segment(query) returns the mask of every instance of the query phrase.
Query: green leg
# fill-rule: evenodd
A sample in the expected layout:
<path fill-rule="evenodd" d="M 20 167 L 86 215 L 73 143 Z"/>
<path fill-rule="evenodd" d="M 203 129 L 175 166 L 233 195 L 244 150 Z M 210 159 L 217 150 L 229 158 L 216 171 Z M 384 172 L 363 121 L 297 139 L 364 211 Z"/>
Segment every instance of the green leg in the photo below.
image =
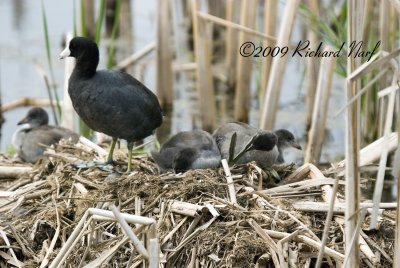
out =
<path fill-rule="evenodd" d="M 127 146 L 128 148 L 128 165 L 127 172 L 131 172 L 131 168 L 132 152 L 134 143 L 132 142 L 128 142 Z"/>
<path fill-rule="evenodd" d="M 107 159 L 107 163 L 111 164 L 113 161 L 113 153 L 117 140 L 117 138 L 113 138 L 110 149 Z"/>

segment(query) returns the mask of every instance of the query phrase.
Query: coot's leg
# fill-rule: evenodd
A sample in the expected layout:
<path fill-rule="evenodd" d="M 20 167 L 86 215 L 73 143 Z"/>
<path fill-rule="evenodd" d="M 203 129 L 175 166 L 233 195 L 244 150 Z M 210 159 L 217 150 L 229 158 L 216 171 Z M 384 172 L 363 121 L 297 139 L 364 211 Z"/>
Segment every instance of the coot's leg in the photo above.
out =
<path fill-rule="evenodd" d="M 110 149 L 107 159 L 107 163 L 111 164 L 113 161 L 113 153 L 117 140 L 117 138 L 113 138 Z"/>
<path fill-rule="evenodd" d="M 128 150 L 128 165 L 127 172 L 131 172 L 131 167 L 132 153 L 134 142 L 129 142 L 129 140 L 127 144 Z"/>

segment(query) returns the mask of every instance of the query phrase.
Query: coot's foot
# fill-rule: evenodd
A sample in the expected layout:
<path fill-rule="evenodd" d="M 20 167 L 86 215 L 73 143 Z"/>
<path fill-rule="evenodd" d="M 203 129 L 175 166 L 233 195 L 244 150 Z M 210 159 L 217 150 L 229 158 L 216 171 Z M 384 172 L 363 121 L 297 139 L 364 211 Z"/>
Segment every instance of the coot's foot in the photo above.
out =
<path fill-rule="evenodd" d="M 112 166 L 113 162 L 113 152 L 115 148 L 116 143 L 118 139 L 117 138 L 113 138 L 112 141 L 109 153 L 107 159 L 106 163 L 109 164 L 111 164 Z"/>

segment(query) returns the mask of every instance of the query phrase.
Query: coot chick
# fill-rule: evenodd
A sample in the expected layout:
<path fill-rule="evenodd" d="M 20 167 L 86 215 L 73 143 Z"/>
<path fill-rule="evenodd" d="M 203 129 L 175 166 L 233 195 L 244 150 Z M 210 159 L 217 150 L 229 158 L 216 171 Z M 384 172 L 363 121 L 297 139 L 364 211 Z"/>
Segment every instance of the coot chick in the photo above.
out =
<path fill-rule="evenodd" d="M 192 169 L 199 169 L 214 168 L 220 165 L 221 157 L 220 153 L 216 143 L 212 136 L 207 132 L 200 130 L 195 130 L 193 131 L 188 131 L 180 132 L 173 136 L 165 143 L 163 145 L 160 152 L 152 152 L 152 155 L 160 170 L 162 172 L 168 169 L 174 169 L 175 172 L 183 172 Z"/>
<path fill-rule="evenodd" d="M 128 162 L 128 172 L 131 171 L 131 166 L 132 150 L 134 142 L 143 139 L 152 134 L 162 123 L 162 112 L 156 95 L 140 82 L 125 72 L 112 70 L 104 70 L 96 71 L 99 61 L 99 51 L 96 43 L 87 38 L 81 37 L 75 37 L 70 42 L 66 49 L 60 55 L 61 59 L 68 56 L 76 58 L 76 65 L 69 80 L 69 94 L 74 108 L 82 120 L 93 130 L 107 134 L 113 138 L 107 162 L 112 162 L 114 148 L 118 138 L 127 140 L 129 153 Z"/>
<path fill-rule="evenodd" d="M 237 161 L 238 164 L 244 164 L 252 161 L 256 161 L 258 165 L 264 168 L 269 167 L 276 163 L 284 163 L 283 154 L 284 148 L 293 147 L 301 150 L 301 146 L 296 141 L 293 134 L 290 131 L 283 129 L 271 132 L 252 127 L 247 124 L 240 122 L 225 123 L 217 129 L 213 134 L 221 153 L 221 157 L 227 159 L 229 158 L 229 152 L 232 136 L 235 132 L 237 136 L 236 141 L 236 145 L 234 151 L 235 156 L 242 151 L 249 141 L 254 137 L 253 143 L 249 150 L 242 155 Z"/>
<path fill-rule="evenodd" d="M 12 143 L 16 149 L 18 155 L 23 161 L 33 163 L 37 162 L 38 159 L 42 157 L 45 147 L 58 143 L 62 139 L 66 139 L 71 138 L 75 144 L 79 139 L 79 135 L 68 129 L 61 127 L 48 125 L 49 118 L 47 112 L 43 109 L 39 107 L 34 107 L 29 110 L 25 118 L 18 122 L 19 128 L 13 135 Z"/>

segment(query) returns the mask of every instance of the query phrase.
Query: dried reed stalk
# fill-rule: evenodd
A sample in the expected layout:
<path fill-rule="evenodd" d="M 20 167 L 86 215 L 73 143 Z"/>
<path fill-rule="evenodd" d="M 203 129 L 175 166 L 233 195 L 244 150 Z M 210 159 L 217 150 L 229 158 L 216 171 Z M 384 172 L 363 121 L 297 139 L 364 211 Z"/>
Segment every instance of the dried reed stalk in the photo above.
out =
<path fill-rule="evenodd" d="M 210 21 L 214 23 L 235 29 L 263 38 L 272 41 L 275 45 L 278 39 L 273 36 L 269 35 L 268 35 L 244 26 L 225 20 L 203 12 L 198 12 L 198 17 L 208 21 Z"/>
<path fill-rule="evenodd" d="M 369 247 L 365 242 L 361 235 L 359 236 L 360 244 L 359 242 L 361 252 L 368 258 L 373 265 L 377 266 L 379 262 L 375 255 Z M 361 160 L 360 161 L 360 166 L 362 166 L 365 161 L 369 160 L 365 157 L 368 157 L 373 154 L 369 148 L 379 148 L 380 152 L 382 145 L 374 146 L 379 143 L 376 142 L 382 142 L 383 138 L 380 139 L 376 141 L 373 146 L 368 146 L 360 151 L 360 156 Z M 360 203 L 360 207 L 367 208 L 367 212 L 372 212 L 372 208 L 373 204 L 371 203 Z M 379 208 L 389 209 L 393 208 L 397 205 L 391 203 L 387 204 L 383 203 L 380 203 Z M 345 210 L 345 203 L 339 203 L 335 206 L 334 211 L 338 210 L 344 212 Z M 342 225 L 344 224 L 344 220 L 339 217 L 334 217 L 334 220 L 338 223 Z M 325 195 L 323 195 L 323 198 L 327 203 L 333 193 L 328 193 Z M 396 142 L 397 140 L 397 135 L 394 133 L 396 136 Z M 328 187 L 327 185 L 323 187 Z"/>
<path fill-rule="evenodd" d="M 150 218 L 123 213 L 117 213 L 120 217 L 115 217 L 112 211 L 94 208 L 89 208 L 82 217 L 71 234 L 68 239 L 62 247 L 57 255 L 53 261 L 48 268 L 54 268 L 59 267 L 60 264 L 64 262 L 74 247 L 79 241 L 94 218 L 97 220 L 103 220 L 107 221 L 111 220 L 115 221 L 118 218 L 130 223 L 138 223 L 144 225 L 155 225 L 156 221 Z"/>
<path fill-rule="evenodd" d="M 292 183 L 260 191 L 259 192 L 259 193 L 266 194 L 272 194 L 285 193 L 293 191 L 299 191 L 311 188 L 312 187 L 317 187 L 323 185 L 331 184 L 333 185 L 335 181 L 336 180 L 329 178 L 324 177 L 320 178 L 316 178 Z"/>
<path fill-rule="evenodd" d="M 149 263 L 149 268 L 158 268 L 159 266 L 159 246 L 158 239 L 154 238 L 149 240 L 149 252 L 150 256 Z"/>
<path fill-rule="evenodd" d="M 119 70 L 124 70 L 130 66 L 136 63 L 149 54 L 156 48 L 156 42 L 152 42 L 148 44 L 140 50 L 134 53 L 120 62 L 115 65 L 114 68 L 114 69 Z"/>
<path fill-rule="evenodd" d="M 96 30 L 95 23 L 95 16 L 94 18 L 95 12 L 95 1 L 93 0 L 85 0 L 87 1 L 82 1 L 82 3 L 84 6 L 84 14 L 81 15 L 84 16 L 85 25 L 82 25 L 82 27 L 84 26 L 86 27 L 85 32 L 86 30 L 86 34 L 89 38 L 93 39 L 95 34 L 94 33 L 95 28 Z"/>
<path fill-rule="evenodd" d="M 0 166 L 0 179 L 4 179 L 17 178 L 21 176 L 22 175 L 28 174 L 32 169 L 32 167 L 26 166 Z"/>
<path fill-rule="evenodd" d="M 51 102 L 49 99 L 45 99 L 28 97 L 22 97 L 15 100 L 13 100 L 4 104 L 2 104 L 1 108 L 1 112 L 3 113 L 20 107 L 31 106 L 51 106 L 51 105 L 55 106 L 56 102 L 55 101 Z"/>
<path fill-rule="evenodd" d="M 338 190 L 339 180 L 337 177 L 332 191 L 330 195 L 332 195 L 331 196 L 329 204 L 329 209 L 327 215 L 323 233 L 321 244 L 321 248 L 318 254 L 316 266 L 315 265 L 316 268 L 320 268 L 324 254 L 326 244 L 328 235 L 329 235 L 329 229 L 331 224 L 333 213 L 335 202 L 337 199 L 336 195 Z"/>
<path fill-rule="evenodd" d="M 57 241 L 59 239 L 60 229 L 60 217 L 55 199 L 55 197 L 53 194 L 52 199 L 55 210 L 56 218 L 57 225 L 56 230 L 50 245 L 46 253 L 46 254 L 41 263 L 40 268 L 44 267 L 48 267 L 47 266 L 49 262 L 49 257 L 53 251 Z M 58 186 L 58 190 L 59 192 L 59 188 Z"/>
<path fill-rule="evenodd" d="M 367 89 L 370 89 L 376 81 L 380 79 L 388 70 L 388 68 L 386 68 L 382 70 L 372 79 L 353 97 L 348 103 L 335 114 L 334 117 L 336 117 L 347 109 L 349 105 L 360 98 L 360 96 L 366 92 L 371 92 Z"/>
<path fill-rule="evenodd" d="M 186 217 L 182 219 L 179 223 L 179 224 L 176 225 L 173 230 L 168 233 L 163 239 L 161 242 L 161 245 L 165 244 L 168 240 L 170 240 L 173 235 L 178 231 L 187 220 L 189 216 L 186 216 Z"/>
<path fill-rule="evenodd" d="M 358 168 L 359 164 L 359 102 L 355 102 L 347 109 L 346 132 L 346 161 L 345 180 L 346 178 L 345 191 L 346 208 L 345 215 L 345 254 L 349 267 L 359 267 L 359 246 L 358 235 L 353 236 L 356 231 L 359 220 L 359 215 L 358 215 L 360 199 L 360 191 L 359 172 Z M 347 31 L 347 41 L 348 45 L 357 38 L 356 30 L 357 22 L 357 18 L 360 18 L 360 12 L 363 12 L 362 7 L 358 5 L 356 1 L 347 1 L 347 16 L 348 20 Z M 347 87 L 346 91 L 347 103 L 354 96 L 357 94 L 358 90 L 355 80 L 348 79 L 350 76 L 357 67 L 354 58 L 348 56 L 347 61 Z M 351 237 L 354 237 L 354 241 L 351 241 Z"/>
<path fill-rule="evenodd" d="M 364 103 L 364 114 L 366 115 L 364 118 L 364 126 L 362 132 L 364 137 L 368 140 L 373 140 L 373 130 L 376 126 L 374 120 L 374 118 L 369 115 L 373 115 L 375 111 L 373 96 L 373 92 L 367 90 Z M 373 10 L 374 5 L 373 0 L 365 0 L 364 10 L 364 14 L 363 16 L 364 20 L 363 29 L 362 40 L 369 40 L 372 35 L 373 31 L 371 31 L 371 27 L 373 24 L 372 18 L 374 9 Z M 369 81 L 371 76 L 370 74 L 365 78 Z"/>
<path fill-rule="evenodd" d="M 105 159 L 106 155 L 107 155 L 107 151 L 102 148 L 96 144 L 86 138 L 82 136 L 79 138 L 79 142 L 83 144 L 85 146 L 93 150 L 98 154 L 100 158 Z"/>
<path fill-rule="evenodd" d="M 227 159 L 222 159 L 222 161 L 221 162 L 225 173 L 228 186 L 228 190 L 230 198 L 230 202 L 235 205 L 237 205 L 236 193 L 232 177 L 228 163 L 226 160 Z"/>
<path fill-rule="evenodd" d="M 81 237 L 83 232 L 89 225 L 91 221 L 91 219 L 90 219 L 86 222 L 87 219 L 89 215 L 89 210 L 87 210 L 79 222 L 76 226 L 74 230 L 59 252 L 55 258 L 49 266 L 49 268 L 54 268 L 59 267 L 60 264 L 63 263 L 73 248 L 73 247 L 77 242 L 77 240 Z"/>
<path fill-rule="evenodd" d="M 172 108 L 174 96 L 173 91 L 173 84 L 172 77 L 173 79 L 172 66 L 172 49 L 170 44 L 171 24 L 171 19 L 169 14 L 170 0 L 158 0 L 157 33 L 157 46 L 156 50 L 157 56 L 156 66 L 157 70 L 157 75 L 156 84 L 157 94 L 161 107 L 165 110 L 169 112 Z"/>
<path fill-rule="evenodd" d="M 22 262 L 19 261 L 14 251 L 8 238 L 6 233 L 2 230 L 0 228 L 0 234 L 3 240 L 7 247 L 9 247 L 9 250 L 11 254 L 13 262 L 10 260 L 9 262 L 16 266 L 20 268 L 22 267 Z M 5 255 L 1 256 L 4 257 L 4 256 Z"/>
<path fill-rule="evenodd" d="M 118 221 L 125 233 L 130 239 L 138 252 L 146 259 L 148 260 L 149 258 L 149 254 L 147 250 L 139 239 L 134 233 L 124 218 L 121 213 L 116 207 L 115 205 L 111 205 L 111 209 L 115 217 Z"/>
<path fill-rule="evenodd" d="M 373 163 L 377 160 L 378 160 L 381 155 L 382 150 L 385 139 L 384 137 L 378 139 L 372 143 L 361 149 L 360 154 L 360 160 L 359 165 L 360 167 L 368 165 Z M 394 132 L 392 133 L 391 133 L 387 140 L 388 140 L 389 144 L 389 152 L 395 150 L 398 143 L 398 134 Z M 344 167 L 347 161 L 346 159 L 345 159 L 340 162 L 335 165 L 335 166 L 340 167 Z M 343 176 L 343 174 L 339 172 L 338 176 Z"/>
<path fill-rule="evenodd" d="M 300 235 L 295 238 L 295 242 L 296 241 L 304 243 L 317 250 L 320 250 L 321 246 L 321 244 L 307 236 L 303 235 Z M 326 248 L 326 255 L 330 257 L 331 257 L 337 261 L 342 262 L 344 259 L 344 255 L 332 249 L 328 248 Z M 282 239 L 290 235 L 289 233 L 280 232 L 271 230 L 267 230 L 263 229 L 267 234 L 273 238 L 278 239 Z"/>
<path fill-rule="evenodd" d="M 296 210 L 308 212 L 329 212 L 330 207 L 330 203 L 321 202 L 307 201 L 298 201 L 294 203 L 293 202 L 293 206 Z M 392 210 L 396 210 L 397 208 L 397 204 L 395 203 L 380 203 L 378 207 L 381 213 L 383 209 Z M 344 214 L 345 210 L 345 203 L 341 202 L 334 206 L 333 211 L 334 214 Z M 372 214 L 372 211 L 373 203 L 363 202 L 359 204 L 361 208 L 366 208 L 368 213 Z"/>
<path fill-rule="evenodd" d="M 264 4 L 264 32 L 266 35 L 275 36 L 276 34 L 277 15 L 278 13 L 277 9 L 278 7 L 278 1 L 272 0 L 266 0 Z M 261 93 L 260 98 L 261 102 L 261 106 L 263 106 L 263 102 L 265 98 L 266 91 L 269 78 L 272 60 L 272 57 L 263 57 L 261 73 Z M 265 40 L 263 43 L 263 47 L 272 46 L 276 43 L 269 40 Z"/>
<path fill-rule="evenodd" d="M 272 64 L 270 76 L 261 112 L 260 121 L 260 128 L 265 129 L 271 129 L 274 127 L 279 100 L 280 93 L 284 71 L 287 61 L 289 57 L 285 56 L 286 57 L 277 57 L 272 60 Z M 298 4 L 299 0 L 287 0 L 284 13 L 282 20 L 282 24 L 279 32 L 278 41 L 276 46 L 281 47 L 288 46 L 289 44 L 297 9 Z"/>
<path fill-rule="evenodd" d="M 318 163 L 320 156 L 325 135 L 325 130 L 327 115 L 329 100 L 330 93 L 332 88 L 332 79 L 334 71 L 336 59 L 333 57 L 322 58 L 321 62 L 318 79 L 316 95 L 314 97 L 314 105 L 312 119 L 311 123 L 311 127 L 308 134 L 308 142 L 305 154 L 305 158 L 304 162 Z M 332 51 L 332 47 L 328 46 L 323 51 Z"/>
<path fill-rule="evenodd" d="M 366 215 L 367 211 L 368 210 L 364 208 L 360 210 L 362 211 L 360 216 L 357 215 L 358 220 L 354 230 L 354 232 L 351 237 L 346 238 L 350 240 L 347 244 L 347 240 L 346 242 L 346 246 L 350 247 L 352 249 L 358 253 L 359 253 L 359 247 L 360 249 L 359 243 L 360 239 L 359 239 L 361 227 Z M 350 254 L 346 254 L 345 257 L 343 264 L 343 267 L 350 267 L 346 265 L 348 262 L 353 261 L 354 263 L 353 256 Z M 359 260 L 357 257 L 357 260 L 356 260 L 359 266 Z"/>
<path fill-rule="evenodd" d="M 396 89 L 392 89 L 392 90 L 389 96 L 387 111 L 385 122 L 384 135 L 383 146 L 380 159 L 378 172 L 373 197 L 374 206 L 373 209 L 370 226 L 371 229 L 377 229 L 377 221 L 379 204 L 381 200 L 382 193 L 386 168 L 388 152 L 389 150 L 389 138 L 391 131 L 394 109 L 396 93 Z"/>
<path fill-rule="evenodd" d="M 389 7 L 390 1 L 380 1 L 379 4 L 379 37 L 381 41 L 381 50 L 386 51 L 390 51 L 389 33 L 390 27 L 389 21 L 390 17 Z M 387 111 L 387 98 L 378 100 L 379 105 L 378 114 L 378 136 L 384 136 L 385 123 Z M 379 87 L 381 88 L 385 87 L 389 77 L 383 77 L 379 82 Z"/>
<path fill-rule="evenodd" d="M 279 253 L 278 247 L 274 240 L 268 235 L 268 233 L 263 230 L 259 224 L 252 219 L 251 219 L 247 221 L 249 224 L 260 237 L 264 239 L 264 241 L 268 244 L 271 256 L 272 259 L 275 266 L 275 267 L 279 268 L 280 267 L 284 267 L 284 265 L 281 265 L 280 260 L 281 258 L 278 259 L 278 251 Z"/>
<path fill-rule="evenodd" d="M 227 84 L 229 89 L 233 89 L 236 82 L 237 50 L 237 42 L 234 41 L 237 39 L 237 31 L 231 27 L 227 27 L 226 36 L 226 49 L 225 56 L 226 60 L 227 76 Z M 236 14 L 237 8 L 234 7 L 238 4 L 236 0 L 226 0 L 226 20 L 232 22 L 236 22 Z"/>
<path fill-rule="evenodd" d="M 244 57 L 238 52 L 237 57 L 236 84 L 235 89 L 234 112 L 234 118 L 238 121 L 247 123 L 249 120 L 250 94 L 251 88 L 251 81 L 252 71 L 253 57 Z M 241 9 L 241 13 L 240 24 L 250 28 L 254 27 L 256 16 L 257 0 L 248 0 L 246 1 L 242 1 Z M 248 41 L 251 41 L 251 36 L 243 32 L 239 32 L 238 46 Z"/>
<path fill-rule="evenodd" d="M 197 86 L 200 103 L 200 109 L 202 125 L 203 129 L 210 132 L 214 130 L 216 126 L 216 112 L 214 90 L 212 74 L 210 37 L 207 34 L 205 22 L 198 19 L 198 9 L 196 0 L 190 0 L 193 24 L 193 36 L 194 40 L 195 56 L 198 68 L 197 69 Z"/>
<path fill-rule="evenodd" d="M 313 57 L 308 57 L 306 60 L 306 73 L 307 89 L 306 104 L 307 108 L 306 117 L 306 128 L 307 130 L 311 127 L 313 115 L 316 115 L 313 111 L 315 107 L 315 100 L 319 100 L 315 96 L 316 94 L 317 86 L 316 82 L 318 78 L 317 77 L 317 69 L 318 61 Z M 315 24 L 318 22 L 315 22 L 313 16 L 317 17 L 319 12 L 319 5 L 317 0 L 309 0 L 308 3 L 310 12 L 309 23 L 311 24 Z M 310 43 L 311 50 L 315 51 L 318 43 L 318 38 L 317 34 L 314 30 L 310 29 L 308 31 L 308 39 Z M 323 64 L 321 61 L 321 68 Z M 328 59 L 333 59 L 332 57 Z"/>
<path fill-rule="evenodd" d="M 201 206 L 197 204 L 194 204 L 186 202 L 174 200 L 169 205 L 169 210 L 172 212 L 183 215 L 193 217 L 195 217 L 204 213 L 208 210 L 205 206 Z"/>
<path fill-rule="evenodd" d="M 394 260 L 393 267 L 399 267 L 400 265 L 400 146 L 399 144 L 395 154 L 395 158 L 393 162 L 393 169 L 392 173 L 395 178 L 397 178 L 397 205 L 396 222 L 396 226 L 394 246 Z"/>
<path fill-rule="evenodd" d="M 394 260 L 394 267 L 400 266 L 400 193 L 400 145 L 399 143 L 395 154 L 395 158 L 393 162 L 393 175 L 397 180 L 397 203 L 396 224 L 395 238 L 394 245 L 395 243 Z M 399 138 L 400 136 L 400 90 L 397 93 L 397 134 Z M 395 5 L 398 13 L 400 14 L 400 1 L 399 0 Z M 400 19 L 398 19 L 398 20 L 400 24 Z"/>
<path fill-rule="evenodd" d="M 117 250 L 127 243 L 129 241 L 129 237 L 125 236 L 116 244 L 112 247 L 104 251 L 100 254 L 100 256 L 86 264 L 83 268 L 101 267 L 101 265 L 105 265 L 108 259 L 109 260 L 117 251 Z M 83 257 L 82 260 L 84 259 Z"/>
<path fill-rule="evenodd" d="M 121 58 L 125 58 L 131 55 L 134 45 L 134 37 L 133 39 L 134 34 L 132 12 L 132 8 L 133 2 L 129 0 L 122 0 L 121 5 L 119 19 L 119 32 L 118 41 L 121 44 L 118 49 L 120 53 L 116 54 Z M 134 70 L 133 66 L 129 66 L 124 70 L 128 73 L 133 74 Z"/>

